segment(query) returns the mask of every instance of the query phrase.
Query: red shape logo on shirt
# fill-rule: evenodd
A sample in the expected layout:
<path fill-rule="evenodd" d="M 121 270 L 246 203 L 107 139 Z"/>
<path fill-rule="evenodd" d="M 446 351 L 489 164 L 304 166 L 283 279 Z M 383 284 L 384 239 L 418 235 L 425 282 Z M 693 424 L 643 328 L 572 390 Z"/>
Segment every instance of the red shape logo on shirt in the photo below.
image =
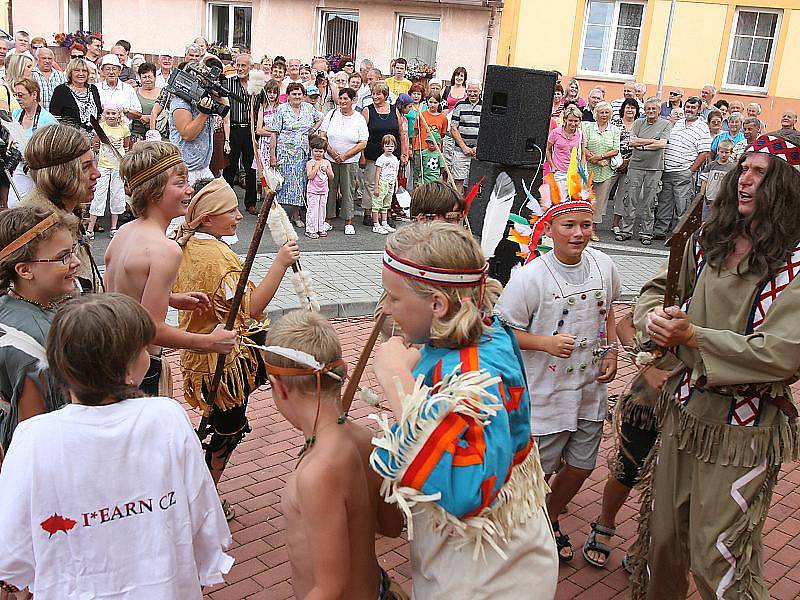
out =
<path fill-rule="evenodd" d="M 43 521 L 40 525 L 45 532 L 49 533 L 50 538 L 59 531 L 63 531 L 65 534 L 75 526 L 77 522 L 69 518 L 61 516 L 55 513 Z"/>

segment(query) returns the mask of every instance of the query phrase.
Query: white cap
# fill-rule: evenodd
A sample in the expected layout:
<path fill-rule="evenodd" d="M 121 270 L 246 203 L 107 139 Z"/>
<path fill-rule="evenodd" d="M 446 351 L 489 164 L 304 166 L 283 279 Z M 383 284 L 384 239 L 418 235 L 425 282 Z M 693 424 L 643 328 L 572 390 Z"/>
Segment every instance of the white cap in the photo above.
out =
<path fill-rule="evenodd" d="M 115 66 L 121 68 L 121 64 L 117 56 L 110 53 L 103 56 L 101 60 L 100 66 L 101 68 L 107 65 Z"/>

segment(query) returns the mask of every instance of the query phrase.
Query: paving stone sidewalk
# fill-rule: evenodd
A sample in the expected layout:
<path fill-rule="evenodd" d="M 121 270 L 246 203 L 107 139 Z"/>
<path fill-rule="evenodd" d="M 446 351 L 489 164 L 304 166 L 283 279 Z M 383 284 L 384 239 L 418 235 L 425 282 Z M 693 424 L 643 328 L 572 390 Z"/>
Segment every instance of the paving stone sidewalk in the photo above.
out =
<path fill-rule="evenodd" d="M 281 600 L 292 598 L 291 571 L 284 541 L 284 521 L 280 507 L 280 497 L 288 476 L 294 468 L 303 439 L 278 413 L 268 390 L 262 389 L 252 394 L 248 412 L 252 431 L 236 450 L 219 486 L 222 494 L 235 508 L 237 515 L 230 525 L 234 541 L 230 553 L 237 560 L 224 584 L 207 590 L 206 600 L 237 600 L 248 599 Z M 561 518 L 562 529 L 571 536 L 576 549 L 575 560 L 561 567 L 557 598 L 586 600 L 621 599 L 629 597 L 628 578 L 621 566 L 624 551 L 635 535 L 636 495 L 620 510 L 617 539 L 621 547 L 613 553 L 606 569 L 594 569 L 583 560 L 580 549 L 599 511 L 603 487 L 609 472 L 603 458 L 592 476 L 569 506 L 569 513 Z M 788 600 L 800 596 L 800 466 L 796 463 L 783 466 L 764 530 L 765 575 L 770 585 L 770 596 L 778 600 Z M 391 539 L 380 537 L 376 544 L 380 563 L 397 581 L 410 590 L 409 548 L 405 538 Z M 355 363 L 372 326 L 371 318 L 353 317 L 334 321 L 342 342 L 344 358 L 351 365 Z M 621 361 L 619 375 L 609 390 L 611 394 L 620 393 L 631 380 L 634 369 Z M 373 427 L 366 415 L 376 410 L 356 400 L 350 415 L 364 426 Z M 612 448 L 612 427 L 606 422 L 600 456 L 605 457 Z M 182 399 L 176 352 L 170 352 L 177 399 Z M 361 384 L 377 387 L 370 365 Z M 364 270 L 359 281 L 366 282 L 376 272 Z M 325 268 L 310 257 L 306 261 L 310 268 Z M 190 415 L 196 424 L 200 416 L 190 410 Z M 700 598 L 694 589 L 690 598 Z"/>

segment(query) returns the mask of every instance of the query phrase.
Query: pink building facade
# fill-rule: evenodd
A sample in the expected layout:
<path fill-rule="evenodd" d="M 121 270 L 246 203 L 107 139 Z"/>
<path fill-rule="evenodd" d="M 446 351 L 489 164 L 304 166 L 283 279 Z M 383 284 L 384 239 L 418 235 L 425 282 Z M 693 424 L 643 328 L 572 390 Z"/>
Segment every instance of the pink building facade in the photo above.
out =
<path fill-rule="evenodd" d="M 437 65 L 437 78 L 448 79 L 454 68 L 464 65 L 470 76 L 482 77 L 486 60 L 493 63 L 496 50 L 490 31 L 493 13 L 489 5 L 502 6 L 501 2 L 477 0 L 436 1 L 373 0 L 369 2 L 296 0 L 27 0 L 13 3 L 13 27 L 48 37 L 54 33 L 86 29 L 102 31 L 107 46 L 121 37 L 130 41 L 135 52 L 151 53 L 183 51 L 184 46 L 199 35 L 226 45 L 239 44 L 250 47 L 255 57 L 281 55 L 309 60 L 313 56 L 335 53 L 355 54 L 357 59 L 369 58 L 387 74 L 390 59 L 396 56 Z"/>

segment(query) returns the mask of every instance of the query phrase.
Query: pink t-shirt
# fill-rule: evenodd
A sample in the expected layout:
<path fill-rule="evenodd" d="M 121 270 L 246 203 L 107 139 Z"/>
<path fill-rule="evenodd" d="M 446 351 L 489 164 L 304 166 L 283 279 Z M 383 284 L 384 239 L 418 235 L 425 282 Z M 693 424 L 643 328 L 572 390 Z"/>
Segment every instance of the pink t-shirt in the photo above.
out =
<path fill-rule="evenodd" d="M 327 195 L 329 190 L 329 181 L 326 173 L 321 167 L 312 179 L 308 181 L 307 190 L 308 194 Z"/>
<path fill-rule="evenodd" d="M 553 144 L 552 153 L 555 170 L 559 172 L 565 172 L 568 170 L 570 159 L 572 149 L 579 146 L 581 139 L 581 134 L 579 129 L 570 138 L 565 135 L 562 127 L 556 127 L 550 131 L 548 138 L 548 142 Z"/>

